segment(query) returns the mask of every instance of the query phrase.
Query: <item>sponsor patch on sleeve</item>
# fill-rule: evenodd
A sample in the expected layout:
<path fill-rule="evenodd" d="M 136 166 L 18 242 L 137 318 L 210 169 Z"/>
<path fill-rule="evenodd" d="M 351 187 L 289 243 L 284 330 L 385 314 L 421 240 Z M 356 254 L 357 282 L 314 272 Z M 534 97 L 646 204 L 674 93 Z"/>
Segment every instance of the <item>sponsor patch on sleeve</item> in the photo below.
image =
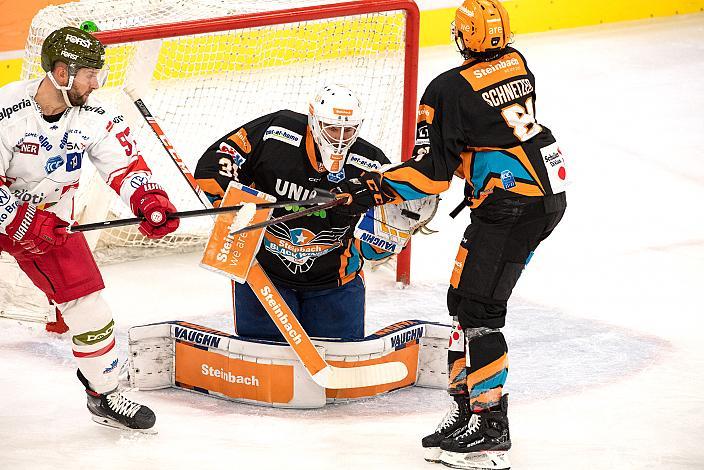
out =
<path fill-rule="evenodd" d="M 300 145 L 303 139 L 302 135 L 301 135 L 290 130 L 279 126 L 271 126 L 265 131 L 264 135 L 263 140 L 274 139 L 284 142 L 297 147 Z"/>
<path fill-rule="evenodd" d="M 355 153 L 350 153 L 346 163 L 357 167 L 364 170 L 379 170 L 382 165 L 380 162 L 372 160 Z"/>

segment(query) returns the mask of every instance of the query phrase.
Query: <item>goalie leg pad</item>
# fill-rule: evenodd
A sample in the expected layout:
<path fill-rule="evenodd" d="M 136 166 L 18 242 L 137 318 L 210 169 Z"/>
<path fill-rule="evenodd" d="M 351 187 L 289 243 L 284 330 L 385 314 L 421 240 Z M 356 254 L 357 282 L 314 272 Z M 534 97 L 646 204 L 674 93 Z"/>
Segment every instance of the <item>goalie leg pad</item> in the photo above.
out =
<path fill-rule="evenodd" d="M 415 384 L 424 387 L 445 388 L 447 383 L 446 361 L 447 339 L 450 326 L 410 320 L 397 323 L 357 341 L 334 341 L 314 340 L 316 347 L 331 365 L 356 367 L 379 363 L 401 361 L 407 366 L 408 376 L 397 382 L 370 387 L 339 389 L 324 389 L 313 381 L 288 345 L 242 338 L 186 322 L 170 322 L 134 327 L 129 330 L 129 361 L 131 385 L 143 390 L 164 388 L 172 386 L 231 400 L 266 406 L 289 408 L 315 408 L 324 406 L 328 402 L 369 397 Z"/>

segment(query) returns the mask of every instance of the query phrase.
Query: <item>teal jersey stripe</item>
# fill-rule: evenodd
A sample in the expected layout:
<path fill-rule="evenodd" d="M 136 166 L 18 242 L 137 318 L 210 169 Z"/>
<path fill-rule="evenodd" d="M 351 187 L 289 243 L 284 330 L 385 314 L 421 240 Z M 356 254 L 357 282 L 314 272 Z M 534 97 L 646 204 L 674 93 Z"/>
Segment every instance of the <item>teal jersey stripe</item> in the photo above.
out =
<path fill-rule="evenodd" d="M 499 151 L 481 151 L 475 153 L 473 161 L 471 182 L 474 189 L 474 197 L 479 197 L 480 193 L 484 188 L 484 184 L 487 178 L 490 174 L 501 175 L 502 171 L 509 170 L 515 178 L 530 181 L 535 181 L 525 168 L 515 159 L 504 153 Z"/>
<path fill-rule="evenodd" d="M 412 188 L 407 184 L 386 179 L 385 181 L 405 200 L 409 200 L 420 199 L 429 195 L 423 192 L 416 190 Z"/>

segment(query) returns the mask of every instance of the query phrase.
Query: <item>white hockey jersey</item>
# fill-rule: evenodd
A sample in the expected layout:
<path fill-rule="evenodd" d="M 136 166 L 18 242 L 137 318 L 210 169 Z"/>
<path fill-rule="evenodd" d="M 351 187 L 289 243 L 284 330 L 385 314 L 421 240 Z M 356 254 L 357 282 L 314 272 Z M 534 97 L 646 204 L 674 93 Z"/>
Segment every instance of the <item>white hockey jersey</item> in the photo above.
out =
<path fill-rule="evenodd" d="M 55 213 L 59 218 L 71 222 L 74 216 L 74 198 L 78 185 L 84 158 L 88 158 L 108 185 L 129 205 L 129 200 L 136 188 L 148 182 L 151 172 L 130 135 L 130 130 L 123 116 L 114 113 L 90 96 L 84 106 L 68 108 L 58 122 L 50 123 L 44 120 L 39 107 L 34 99 L 41 79 L 27 81 L 18 81 L 0 88 L 0 233 L 6 233 L 5 228 L 14 218 L 17 206 L 26 202 Z"/>

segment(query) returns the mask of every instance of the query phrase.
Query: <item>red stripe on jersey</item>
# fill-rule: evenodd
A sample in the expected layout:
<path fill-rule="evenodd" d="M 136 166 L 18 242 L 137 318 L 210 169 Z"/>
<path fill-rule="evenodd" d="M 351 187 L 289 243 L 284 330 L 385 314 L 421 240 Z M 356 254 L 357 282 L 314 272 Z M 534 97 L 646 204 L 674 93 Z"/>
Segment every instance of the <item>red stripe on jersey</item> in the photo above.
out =
<path fill-rule="evenodd" d="M 139 172 L 146 172 L 151 173 L 151 170 L 140 154 L 137 154 L 136 158 L 131 161 L 128 166 L 119 169 L 111 173 L 108 178 L 108 184 L 118 195 L 124 179 L 133 174 Z"/>

